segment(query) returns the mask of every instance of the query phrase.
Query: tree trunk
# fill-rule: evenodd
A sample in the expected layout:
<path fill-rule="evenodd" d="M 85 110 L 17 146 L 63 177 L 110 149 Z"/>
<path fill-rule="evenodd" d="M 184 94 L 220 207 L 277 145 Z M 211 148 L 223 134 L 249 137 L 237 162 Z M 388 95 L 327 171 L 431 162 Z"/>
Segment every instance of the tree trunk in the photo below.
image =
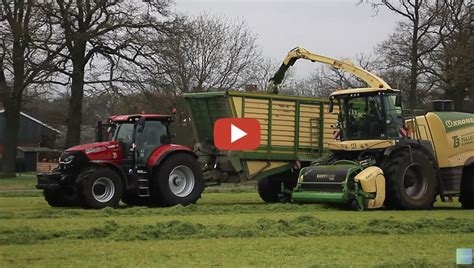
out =
<path fill-rule="evenodd" d="M 75 65 L 72 78 L 71 91 L 71 96 L 69 101 L 69 105 L 67 121 L 67 127 L 66 148 L 68 148 L 80 144 L 81 129 L 82 119 L 82 105 L 84 94 L 84 69 L 80 70 L 80 71 L 76 69 Z"/>
<path fill-rule="evenodd" d="M 461 93 L 463 92 L 458 92 L 458 94 L 455 94 L 453 100 L 455 111 L 464 112 L 464 94 Z"/>
<path fill-rule="evenodd" d="M 454 104 L 455 111 L 463 112 L 464 110 L 464 102 L 465 94 L 462 89 L 464 89 L 463 85 L 447 85 L 447 89 L 445 91 L 445 98 L 449 100 L 452 100 Z"/>
<path fill-rule="evenodd" d="M 21 99 L 19 100 L 16 98 L 12 98 L 8 100 L 4 100 L 5 110 L 5 121 L 7 126 L 4 130 L 4 149 L 3 156 L 2 173 L 2 177 L 14 177 L 16 174 L 16 161 L 18 140 L 20 125 L 20 121 Z"/>
<path fill-rule="evenodd" d="M 409 100 L 409 109 L 415 109 L 417 104 L 417 89 L 418 67 L 418 17 L 416 17 L 414 21 L 414 25 L 412 37 L 412 41 L 410 55 L 410 79 Z"/>
<path fill-rule="evenodd" d="M 67 125 L 66 148 L 68 148 L 80 144 L 81 129 L 82 119 L 82 105 L 84 94 L 84 70 L 85 66 L 84 62 L 85 50 L 86 45 L 83 43 L 76 46 L 75 52 L 77 52 L 73 54 L 73 69 L 71 89 L 71 96 L 69 101 L 69 105 L 67 121 Z"/>
<path fill-rule="evenodd" d="M 12 54 L 14 74 L 14 78 L 13 89 L 11 89 L 7 86 L 4 74 L 3 64 L 0 69 L 0 83 L 2 83 L 2 87 L 6 92 L 2 93 L 5 112 L 5 118 L 6 126 L 4 132 L 4 146 L 2 170 L 2 177 L 12 177 L 16 176 L 16 162 L 17 148 L 19 139 L 20 117 L 22 98 L 24 83 L 24 70 L 25 62 L 24 55 L 25 49 L 22 45 L 20 40 L 16 37 L 14 41 Z"/>

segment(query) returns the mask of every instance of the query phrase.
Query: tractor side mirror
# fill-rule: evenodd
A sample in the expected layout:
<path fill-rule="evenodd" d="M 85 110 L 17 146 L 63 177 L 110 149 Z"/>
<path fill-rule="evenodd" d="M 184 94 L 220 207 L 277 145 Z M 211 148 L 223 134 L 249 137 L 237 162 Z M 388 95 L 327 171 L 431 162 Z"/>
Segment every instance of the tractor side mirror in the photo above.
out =
<path fill-rule="evenodd" d="M 334 104 L 332 100 L 330 100 L 329 104 L 329 108 L 328 109 L 329 113 L 332 113 L 334 108 Z"/>
<path fill-rule="evenodd" d="M 102 142 L 103 140 L 103 124 L 101 120 L 100 119 L 97 123 L 96 130 L 96 142 Z"/>
<path fill-rule="evenodd" d="M 141 117 L 138 122 L 137 125 L 137 131 L 138 133 L 142 133 L 144 131 L 145 125 L 145 118 Z"/>
<path fill-rule="evenodd" d="M 396 95 L 395 103 L 395 107 L 402 107 L 402 96 L 400 95 Z"/>

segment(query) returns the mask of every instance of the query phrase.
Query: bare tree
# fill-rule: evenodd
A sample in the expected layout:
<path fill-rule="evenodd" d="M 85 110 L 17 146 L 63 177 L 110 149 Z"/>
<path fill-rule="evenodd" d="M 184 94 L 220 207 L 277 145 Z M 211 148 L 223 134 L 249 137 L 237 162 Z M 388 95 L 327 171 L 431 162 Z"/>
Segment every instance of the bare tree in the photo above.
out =
<path fill-rule="evenodd" d="M 260 58 L 252 62 L 250 66 L 246 71 L 244 75 L 247 79 L 247 84 L 256 86 L 258 90 L 267 91 L 270 84 L 270 79 L 275 73 L 278 69 L 281 63 L 280 62 L 270 58 Z M 279 88 L 286 88 L 288 84 L 293 82 L 295 78 L 294 74 L 295 69 L 288 69 L 282 82 Z"/>
<path fill-rule="evenodd" d="M 382 43 L 379 48 L 379 52 L 387 59 L 388 64 L 397 67 L 401 67 L 409 70 L 409 87 L 408 91 L 409 107 L 413 108 L 417 105 L 419 98 L 417 91 L 420 76 L 424 71 L 422 67 L 422 63 L 425 59 L 428 53 L 438 46 L 437 42 L 433 43 L 425 42 L 429 35 L 434 33 L 435 29 L 435 21 L 439 19 L 440 13 L 444 6 L 444 1 L 414 0 L 400 0 L 396 1 L 382 0 L 382 2 L 373 4 L 375 8 L 382 6 L 387 8 L 404 19 L 398 25 L 395 33 L 390 36 L 388 40 Z"/>
<path fill-rule="evenodd" d="M 472 40 L 472 33 L 470 27 L 471 18 L 469 1 L 461 0 L 446 0 L 442 15 L 447 20 L 441 21 L 435 21 L 435 25 L 439 28 L 438 35 L 434 36 L 431 42 L 436 43 L 440 43 L 438 47 L 429 53 L 429 59 L 424 67 L 433 78 L 437 86 L 443 93 L 445 98 L 452 99 L 457 110 L 464 111 L 464 99 L 469 96 L 469 91 L 474 89 L 474 76 L 472 72 L 474 68 L 474 40 Z"/>
<path fill-rule="evenodd" d="M 15 1 L 1 0 L 0 9 L 0 33 L 2 37 L 0 45 L 0 98 L 5 109 L 6 128 L 4 134 L 4 141 L 3 162 L 3 173 L 7 176 L 15 176 L 16 155 L 20 125 L 20 113 L 25 92 L 34 84 L 49 83 L 53 62 L 63 46 L 54 44 L 56 40 L 52 36 L 52 29 L 47 23 L 44 15 L 35 0 L 19 0 Z"/>
<path fill-rule="evenodd" d="M 166 28 L 166 22 L 160 21 L 167 16 L 170 0 L 164 0 L 150 1 L 146 4 L 141 4 L 134 1 L 110 0 L 57 0 L 48 4 L 44 4 L 44 10 L 48 12 L 52 24 L 60 27 L 60 34 L 66 47 L 67 52 L 62 55 L 66 60 L 58 71 L 67 76 L 71 81 L 71 94 L 67 119 L 67 126 L 66 147 L 72 146 L 80 143 L 80 137 L 82 118 L 82 104 L 84 96 L 84 88 L 88 81 L 86 81 L 86 71 L 93 69 L 96 63 L 109 62 L 113 69 L 114 61 L 120 59 L 131 64 L 137 64 L 146 69 L 146 65 L 140 65 L 139 56 L 144 55 L 143 49 L 146 44 L 134 42 L 135 38 L 130 37 L 161 34 Z M 150 29 L 156 30 L 151 34 Z M 108 75 L 113 77 L 113 73 Z"/>
<path fill-rule="evenodd" d="M 226 20 L 222 18 L 206 15 L 202 15 L 195 18 L 187 19 L 183 28 L 185 29 L 181 35 L 176 36 L 155 42 L 158 57 L 156 64 L 165 70 L 164 75 L 156 77 L 167 83 L 168 87 L 176 89 L 180 92 L 234 89 L 240 88 L 248 82 L 248 75 L 253 63 L 259 60 L 260 52 L 255 42 L 256 38 L 247 27 L 244 22 Z"/>

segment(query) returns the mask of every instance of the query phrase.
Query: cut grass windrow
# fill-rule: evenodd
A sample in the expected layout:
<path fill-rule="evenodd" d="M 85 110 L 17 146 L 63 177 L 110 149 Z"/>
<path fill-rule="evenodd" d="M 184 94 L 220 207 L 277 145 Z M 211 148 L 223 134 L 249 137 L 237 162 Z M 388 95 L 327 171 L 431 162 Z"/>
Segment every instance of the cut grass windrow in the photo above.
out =
<path fill-rule="evenodd" d="M 287 220 L 258 219 L 253 225 L 230 225 L 224 224 L 206 225 L 177 220 L 157 223 L 150 225 L 133 225 L 119 224 L 114 221 L 108 221 L 99 226 L 91 228 L 78 230 L 41 230 L 30 227 L 8 228 L 0 229 L 0 245 L 31 244 L 54 239 L 101 239 L 117 241 L 158 240 L 205 239 L 214 238 L 240 238 L 273 237 L 303 237 L 326 236 L 345 236 L 366 234 L 373 235 L 404 234 L 441 234 L 464 233 L 474 233 L 474 226 L 471 220 L 448 217 L 443 219 L 420 219 L 412 221 L 402 221 L 390 219 L 383 220 L 379 219 L 366 220 L 356 224 L 349 222 L 336 222 L 324 221 L 309 215 L 303 215 Z"/>
<path fill-rule="evenodd" d="M 246 204 L 224 205 L 196 205 L 192 204 L 187 206 L 177 206 L 165 208 L 131 207 L 129 208 L 125 207 L 118 209 L 108 208 L 94 211 L 74 208 L 72 209 L 61 209 L 48 207 L 46 208 L 40 208 L 33 211 L 0 211 L 0 217 L 4 219 L 36 219 L 55 218 L 86 217 L 90 218 L 116 216 L 175 216 L 202 215 L 222 215 L 231 213 L 236 214 L 278 213 L 281 212 L 307 212 L 308 209 L 320 211 L 325 210 L 334 210 L 334 208 L 318 205 L 305 205 L 303 206 L 291 204 Z"/>

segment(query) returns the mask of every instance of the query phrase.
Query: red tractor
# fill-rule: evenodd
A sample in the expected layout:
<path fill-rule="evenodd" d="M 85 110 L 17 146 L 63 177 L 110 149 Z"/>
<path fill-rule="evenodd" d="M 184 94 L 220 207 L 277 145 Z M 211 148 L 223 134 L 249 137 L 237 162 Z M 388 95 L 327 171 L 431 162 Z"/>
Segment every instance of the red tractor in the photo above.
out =
<path fill-rule="evenodd" d="M 38 183 L 36 187 L 43 190 L 46 201 L 52 206 L 80 206 L 97 209 L 108 207 L 117 207 L 120 200 L 130 205 L 170 206 L 180 204 L 185 205 L 196 202 L 200 197 L 204 187 L 204 182 L 197 157 L 191 149 L 181 145 L 171 144 L 171 135 L 168 127 L 173 120 L 173 116 L 152 114 L 111 116 L 106 124 L 98 123 L 98 142 L 76 146 L 68 149 L 61 155 L 58 168 L 51 173 L 37 175 Z M 109 141 L 102 141 L 102 130 L 106 126 L 108 130 Z"/>

